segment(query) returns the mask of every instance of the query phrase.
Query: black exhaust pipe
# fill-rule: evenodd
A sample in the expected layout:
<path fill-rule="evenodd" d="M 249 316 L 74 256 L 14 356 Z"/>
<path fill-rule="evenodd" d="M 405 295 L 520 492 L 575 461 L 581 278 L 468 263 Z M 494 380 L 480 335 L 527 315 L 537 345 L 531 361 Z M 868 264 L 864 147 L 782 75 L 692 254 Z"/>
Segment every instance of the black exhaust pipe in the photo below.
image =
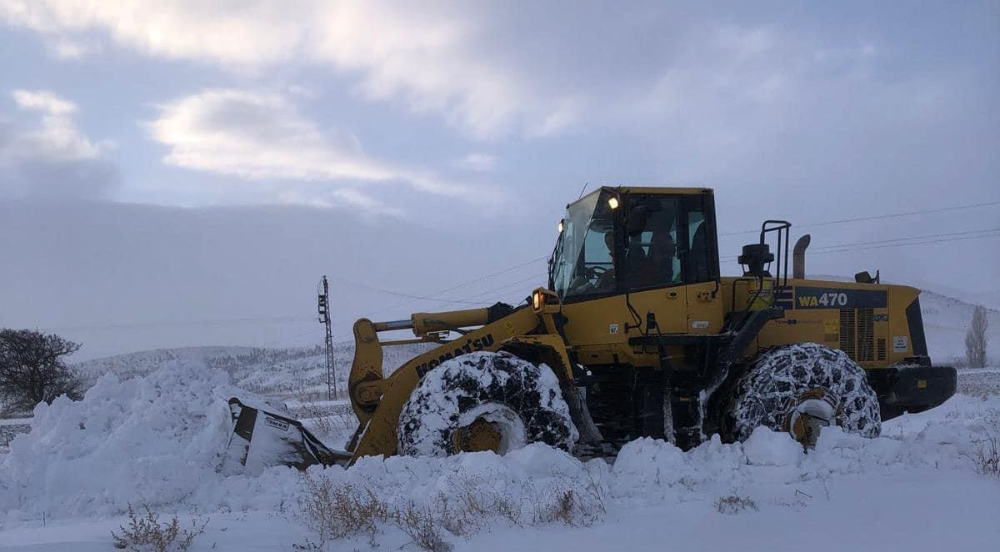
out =
<path fill-rule="evenodd" d="M 793 248 L 793 278 L 798 279 L 805 279 L 805 252 L 809 245 L 811 240 L 810 234 L 805 234 L 798 239 Z"/>

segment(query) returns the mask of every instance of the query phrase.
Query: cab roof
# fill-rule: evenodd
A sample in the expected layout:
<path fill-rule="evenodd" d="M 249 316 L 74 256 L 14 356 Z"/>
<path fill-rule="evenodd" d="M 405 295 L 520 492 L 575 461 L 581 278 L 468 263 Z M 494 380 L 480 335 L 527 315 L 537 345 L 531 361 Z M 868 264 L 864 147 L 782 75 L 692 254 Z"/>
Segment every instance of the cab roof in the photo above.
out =
<path fill-rule="evenodd" d="M 620 186 L 603 186 L 576 200 L 567 205 L 567 208 L 574 203 L 592 195 L 604 191 L 615 192 L 625 194 L 666 195 L 714 195 L 714 189 L 701 187 L 683 187 L 649 186 L 622 185 Z"/>

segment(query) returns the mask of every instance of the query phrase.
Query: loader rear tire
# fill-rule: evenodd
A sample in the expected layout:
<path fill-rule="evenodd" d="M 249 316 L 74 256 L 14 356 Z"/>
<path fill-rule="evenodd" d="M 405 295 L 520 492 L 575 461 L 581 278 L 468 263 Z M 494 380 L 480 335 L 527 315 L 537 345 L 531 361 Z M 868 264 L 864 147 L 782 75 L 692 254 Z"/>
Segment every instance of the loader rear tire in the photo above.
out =
<path fill-rule="evenodd" d="M 808 446 L 814 445 L 823 425 L 837 425 L 845 431 L 868 437 L 877 437 L 882 429 L 878 398 L 868 383 L 866 372 L 844 352 L 814 343 L 802 343 L 775 348 L 761 353 L 735 385 L 726 421 L 732 437 L 741 441 L 747 439 L 756 427 L 764 426 L 776 431 L 787 431 L 797 440 Z"/>
<path fill-rule="evenodd" d="M 569 451 L 579 437 L 554 373 L 545 365 L 538 366 L 508 353 L 475 352 L 449 360 L 425 374 L 403 407 L 399 420 L 398 435 L 399 454 L 414 456 L 445 456 L 467 450 L 490 450 L 502 454 L 533 442 L 540 442 Z"/>

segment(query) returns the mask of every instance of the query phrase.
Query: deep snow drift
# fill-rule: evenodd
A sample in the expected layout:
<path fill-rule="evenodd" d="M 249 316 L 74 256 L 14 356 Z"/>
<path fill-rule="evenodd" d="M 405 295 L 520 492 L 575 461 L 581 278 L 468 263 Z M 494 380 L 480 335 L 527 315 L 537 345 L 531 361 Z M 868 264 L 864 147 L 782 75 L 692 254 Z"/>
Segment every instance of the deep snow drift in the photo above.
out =
<path fill-rule="evenodd" d="M 0 510 L 10 520 L 24 518 L 107 515 L 121 513 L 128 503 L 145 503 L 154 506 L 184 503 L 215 509 L 214 493 L 228 501 L 221 487 L 227 482 L 215 473 L 233 426 L 226 401 L 233 394 L 259 403 L 266 401 L 231 386 L 227 373 L 195 363 L 170 362 L 149 376 L 120 381 L 113 375 L 102 376 L 79 403 L 61 397 L 49 405 L 41 404 L 35 408 L 30 433 L 17 436 L 10 444 L 10 453 L 0 457 Z M 281 408 L 268 403 L 268 408 Z"/>
<path fill-rule="evenodd" d="M 641 439 L 626 445 L 612 465 L 600 460 L 582 462 L 564 452 L 536 444 L 501 457 L 486 452 L 446 458 L 367 458 L 348 470 L 337 467 L 311 470 L 312 475 L 376 490 L 386 501 L 425 503 L 474 487 L 504 493 L 525 504 L 556 488 L 574 488 L 607 502 L 608 511 L 648 504 L 714 499 L 735 493 L 753 492 L 773 504 L 793 503 L 801 486 L 824 484 L 830 477 L 850 474 L 887 475 L 927 468 L 943 473 L 954 471 L 973 476 L 977 442 L 1000 426 L 1000 398 L 977 399 L 959 395 L 935 411 L 886 423 L 881 438 L 866 439 L 834 429 L 824 430 L 815 451 L 806 454 L 787 436 L 760 428 L 743 444 L 721 444 L 717 438 L 686 453 L 663 441 Z M 193 364 L 174 363 L 148 376 L 119 382 L 113 375 L 103 376 L 80 403 L 62 399 L 36 409 L 31 432 L 12 441 L 10 453 L 0 456 L 0 519 L 8 527 L 38 519 L 96 517 L 122 514 L 129 502 L 178 511 L 270 511 L 295 502 L 302 491 L 302 477 L 290 468 L 271 468 L 258 478 L 221 476 L 217 471 L 232 426 L 225 399 L 234 394 L 247 395 L 231 386 L 227 373 Z M 1000 481 L 983 477 L 982 485 L 992 485 L 1000 506 Z"/>

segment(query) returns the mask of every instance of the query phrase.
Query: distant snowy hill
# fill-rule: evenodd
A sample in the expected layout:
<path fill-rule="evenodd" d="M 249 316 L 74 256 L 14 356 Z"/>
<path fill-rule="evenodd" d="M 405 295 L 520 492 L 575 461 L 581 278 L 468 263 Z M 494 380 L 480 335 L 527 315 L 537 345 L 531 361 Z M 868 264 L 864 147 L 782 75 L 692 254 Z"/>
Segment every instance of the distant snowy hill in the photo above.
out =
<path fill-rule="evenodd" d="M 147 375 L 163 365 L 174 362 L 197 362 L 229 372 L 236 384 L 242 388 L 262 394 L 287 397 L 311 394 L 318 397 L 326 393 L 326 374 L 324 350 L 321 346 L 287 348 L 219 347 L 198 347 L 150 350 L 85 361 L 74 366 L 91 381 L 105 373 L 113 373 L 122 378 Z M 965 301 L 932 291 L 922 291 L 921 302 L 930 355 L 938 363 L 953 363 L 964 358 L 964 338 L 975 306 Z M 385 370 L 390 372 L 412 357 L 429 349 L 430 345 L 407 345 L 385 348 Z M 344 389 L 348 372 L 353 360 L 354 347 L 352 341 L 335 344 L 335 354 L 338 388 Z M 988 314 L 989 324 L 989 359 L 1000 359 L 1000 311 L 989 309 Z M 840 281 L 847 280 L 838 276 L 817 275 L 812 278 Z"/>
<path fill-rule="evenodd" d="M 319 396 L 325 394 L 327 380 L 324 347 L 316 346 L 289 348 L 220 347 L 194 347 L 143 351 L 84 361 L 72 366 L 91 383 L 101 375 L 111 372 L 121 379 L 147 375 L 163 366 L 173 363 L 198 363 L 228 372 L 237 386 L 260 394 L 284 396 L 312 394 Z M 388 374 L 407 360 L 429 348 L 426 344 L 384 348 L 384 368 Z M 345 389 L 347 376 L 354 356 L 353 342 L 335 343 L 334 351 L 338 389 Z"/>

